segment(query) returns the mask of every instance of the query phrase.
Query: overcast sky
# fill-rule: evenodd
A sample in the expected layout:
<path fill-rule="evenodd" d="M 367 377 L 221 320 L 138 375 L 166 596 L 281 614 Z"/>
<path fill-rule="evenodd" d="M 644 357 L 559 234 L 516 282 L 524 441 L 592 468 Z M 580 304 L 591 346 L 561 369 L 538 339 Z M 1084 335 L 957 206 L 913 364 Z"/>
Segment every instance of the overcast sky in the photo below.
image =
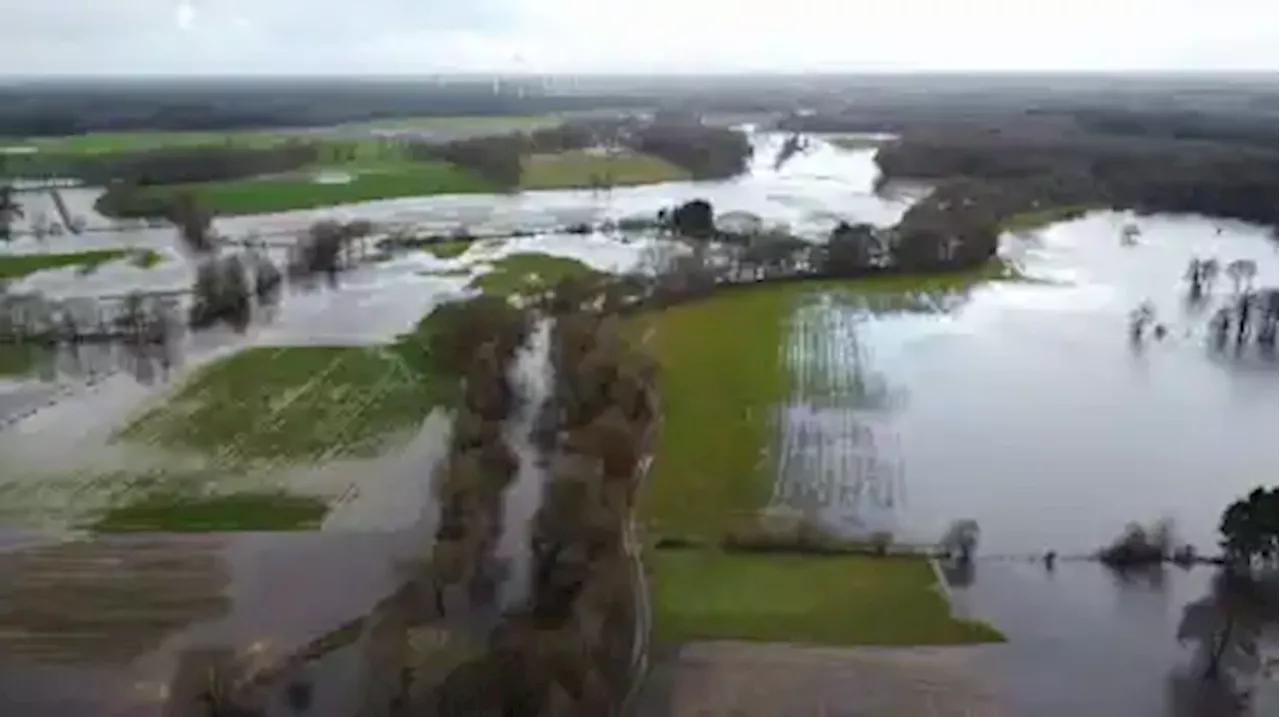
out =
<path fill-rule="evenodd" d="M 405 74 L 458 71 L 629 72 L 972 70 L 1276 70 L 1280 65 L 1280 2 L 1273 0 L 795 0 L 755 3 L 738 0 L 279 0 L 0 0 L 0 74 Z"/>

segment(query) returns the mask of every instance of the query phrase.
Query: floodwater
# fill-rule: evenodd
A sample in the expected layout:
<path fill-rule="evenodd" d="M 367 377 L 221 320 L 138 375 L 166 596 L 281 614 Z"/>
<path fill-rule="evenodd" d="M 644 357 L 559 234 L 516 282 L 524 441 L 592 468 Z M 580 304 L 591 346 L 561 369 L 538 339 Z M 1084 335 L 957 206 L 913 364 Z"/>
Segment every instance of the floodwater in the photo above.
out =
<path fill-rule="evenodd" d="M 859 486 L 827 500 L 828 519 L 859 529 L 894 529 L 904 539 L 933 540 L 952 519 L 975 518 L 983 530 L 976 575 L 955 593 L 965 611 L 991 620 L 1011 638 L 991 672 L 1006 684 L 1020 715 L 1163 715 L 1165 676 L 1186 658 L 1173 641 L 1178 611 L 1208 585 L 1204 571 L 1173 572 L 1159 585 L 1116 584 L 1094 564 L 1064 562 L 1052 576 L 1030 563 L 997 556 L 1089 552 L 1116 535 L 1126 522 L 1172 517 L 1185 539 L 1210 551 L 1221 508 L 1255 484 L 1275 481 L 1278 392 L 1276 360 L 1255 351 L 1216 353 L 1206 348 L 1203 314 L 1188 313 L 1182 299 L 1181 276 L 1191 255 L 1258 259 L 1258 286 L 1276 282 L 1275 250 L 1262 229 L 1195 218 L 1098 213 L 1007 242 L 1006 251 L 1028 274 L 1053 281 L 986 285 L 945 300 L 884 296 L 872 310 L 859 301 L 816 302 L 796 315 L 807 349 L 788 354 L 797 371 L 811 371 L 813 355 L 842 370 L 800 382 L 813 390 L 784 406 L 782 475 L 837 483 L 853 475 Z M 372 536 L 352 532 L 201 537 L 196 551 L 219 577 L 191 579 L 209 592 L 207 613 L 147 624 L 159 635 L 135 642 L 134 654 L 98 658 L 85 647 L 85 665 L 43 658 L 32 647 L 70 624 L 17 611 L 24 603 L 0 591 L 0 663 L 0 706 L 19 705 L 21 714 L 99 715 L 104 694 L 121 704 L 146 704 L 181 649 L 226 643 L 241 652 L 260 640 L 285 653 L 369 609 L 401 580 L 397 562 L 423 552 L 430 507 L 403 505 L 429 499 L 430 456 L 446 434 L 437 415 L 425 423 L 421 452 L 394 467 L 403 478 L 369 490 L 345 515 L 361 525 L 386 513 L 390 529 Z M 289 234 L 322 217 L 358 217 L 440 233 L 464 226 L 475 234 L 640 216 L 700 195 L 721 213 L 744 212 L 818 240 L 840 219 L 891 225 L 922 190 L 906 186 L 889 195 L 874 194 L 874 150 L 839 150 L 821 141 L 775 170 L 781 136 L 759 135 L 751 172 L 734 180 L 585 191 L 396 199 L 331 209 L 218 220 L 218 230 L 231 236 Z M 578 257 L 600 269 L 621 270 L 640 261 L 647 245 L 606 236 L 541 235 L 474 247 L 458 259 L 440 260 L 418 251 L 361 267 L 334 290 L 286 296 L 274 322 L 220 345 L 220 352 L 255 343 L 365 343 L 388 340 L 437 303 L 465 293 L 467 278 L 439 274 L 527 249 Z M 61 296 L 188 287 L 192 271 L 174 247 L 173 229 L 129 228 L 49 238 L 49 250 L 68 251 L 126 245 L 171 251 L 170 260 L 149 272 L 111 265 L 83 278 L 70 270 L 36 273 L 17 287 Z M 45 408 L 17 423 L 23 437 L 84 422 L 103 425 L 154 391 L 120 374 L 109 391 L 69 392 L 77 400 Z M 0 567 L 56 576 L 66 559 L 34 551 L 31 533 L 0 530 Z M 1144 299 L 1153 302 L 1170 335 L 1135 348 L 1127 336 L 1128 312 Z M 65 371 L 0 382 L 0 415 L 60 381 Z M 518 524 L 537 507 L 525 492 L 535 472 L 522 455 L 522 475 L 507 506 L 507 519 Z M 94 230 L 122 226 L 92 213 L 93 189 L 67 189 L 63 198 Z M 510 561 L 508 595 L 520 594 L 518 529 L 499 550 Z M 130 594 L 88 581 L 65 583 L 86 596 Z M 1132 221 L 1143 231 L 1136 247 L 1121 247 L 1120 230 Z M 21 239 L 3 251 L 40 251 L 33 239 Z M 120 551 L 120 542 L 97 540 L 89 550 Z M 823 385 L 834 389 L 825 401 L 813 400 Z"/>
<path fill-rule="evenodd" d="M 1190 659 L 1174 638 L 1183 605 L 1204 595 L 1213 572 L 1209 568 L 1167 569 L 1155 580 L 1120 581 L 1094 562 L 1067 560 L 1050 574 L 1036 558 L 1050 549 L 1065 557 L 1090 554 L 1119 535 L 1126 523 L 1173 519 L 1178 537 L 1205 554 L 1216 553 L 1218 517 L 1228 504 L 1258 484 L 1276 484 L 1280 397 L 1276 353 L 1253 345 L 1215 349 L 1207 337 L 1207 317 L 1235 291 L 1228 280 L 1219 281 L 1204 306 L 1188 305 L 1182 276 L 1191 257 L 1255 260 L 1259 269 L 1254 286 L 1276 286 L 1276 245 L 1262 228 L 1196 218 L 1100 212 L 1023 237 L 1006 237 L 1005 254 L 1036 281 L 994 283 L 930 301 L 904 296 L 825 296 L 799 309 L 793 322 L 793 346 L 787 355 L 800 393 L 781 413 L 780 485 L 774 499 L 851 533 L 890 529 L 905 542 L 933 542 L 953 519 L 976 519 L 982 531 L 975 573 L 954 590 L 965 612 L 991 621 L 1011 639 L 1008 649 L 992 652 L 991 671 L 1020 715 L 1178 715 L 1169 675 Z M 1134 344 L 1128 335 L 1129 313 L 1147 300 L 1169 334 Z M 1275 683 L 1264 687 L 1257 714 L 1274 712 Z M 1141 229 L 1139 244 L 1127 248 L 1118 241 L 1125 224 Z"/>
<path fill-rule="evenodd" d="M 497 559 L 506 566 L 505 579 L 499 589 L 498 604 L 504 609 L 513 609 L 528 603 L 532 569 L 532 558 L 529 526 L 541 502 L 545 480 L 544 460 L 532 439 L 533 424 L 550 395 L 554 380 L 549 351 L 553 321 L 544 318 L 534 329 L 525 346 L 521 347 L 510 369 L 510 378 L 519 401 L 519 408 L 507 427 L 505 439 L 519 461 L 517 475 L 506 491 L 502 522 L 503 530 L 497 549 Z"/>

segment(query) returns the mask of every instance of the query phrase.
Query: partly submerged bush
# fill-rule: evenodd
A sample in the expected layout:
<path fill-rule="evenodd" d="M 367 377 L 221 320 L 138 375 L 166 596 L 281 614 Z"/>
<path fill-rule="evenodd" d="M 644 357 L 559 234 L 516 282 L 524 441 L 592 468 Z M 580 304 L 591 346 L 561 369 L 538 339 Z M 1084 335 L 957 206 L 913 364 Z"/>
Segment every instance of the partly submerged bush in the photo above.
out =
<path fill-rule="evenodd" d="M 1179 547 L 1176 543 L 1172 521 L 1166 519 L 1149 526 L 1133 523 L 1128 524 L 1120 535 L 1110 544 L 1099 551 L 1097 555 L 1099 561 L 1112 568 L 1123 569 L 1156 565 L 1172 559 Z"/>

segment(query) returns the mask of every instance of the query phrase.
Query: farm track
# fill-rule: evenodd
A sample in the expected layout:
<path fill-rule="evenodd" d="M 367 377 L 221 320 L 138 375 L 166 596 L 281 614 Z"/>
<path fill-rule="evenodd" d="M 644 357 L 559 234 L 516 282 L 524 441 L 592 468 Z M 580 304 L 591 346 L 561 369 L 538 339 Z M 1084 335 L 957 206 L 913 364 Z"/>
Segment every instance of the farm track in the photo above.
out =
<path fill-rule="evenodd" d="M 657 659 L 631 713 L 635 717 L 881 717 L 896 716 L 927 717 L 1001 717 L 1008 714 L 998 694 L 990 690 L 972 666 L 975 657 L 998 646 L 930 648 L 822 648 L 783 644 L 718 641 L 692 643 L 675 648 L 665 658 Z"/>

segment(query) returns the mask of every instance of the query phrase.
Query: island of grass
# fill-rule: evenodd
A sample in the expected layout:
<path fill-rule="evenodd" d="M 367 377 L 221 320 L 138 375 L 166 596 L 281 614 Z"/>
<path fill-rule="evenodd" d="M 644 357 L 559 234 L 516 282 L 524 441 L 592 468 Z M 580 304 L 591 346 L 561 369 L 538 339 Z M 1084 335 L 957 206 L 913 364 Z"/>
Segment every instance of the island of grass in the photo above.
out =
<path fill-rule="evenodd" d="M 615 154 L 589 150 L 575 150 L 551 154 L 538 154 L 524 157 L 522 163 L 521 187 L 529 190 L 584 188 L 640 185 L 689 179 L 688 171 L 657 157 L 629 152 Z"/>
<path fill-rule="evenodd" d="M 834 344 L 821 322 L 801 318 L 825 310 L 860 312 L 867 306 L 898 303 L 926 311 L 996 272 L 986 268 L 977 272 L 923 277 L 895 276 L 869 280 L 799 282 L 742 288 L 632 319 L 629 332 L 657 362 L 663 415 L 654 462 L 639 498 L 639 516 L 651 536 L 663 542 L 691 544 L 686 550 L 650 550 L 649 562 L 654 578 L 656 629 L 665 639 L 747 639 L 856 644 L 938 644 L 996 639 L 989 627 L 952 619 L 925 558 L 811 554 L 801 548 L 786 554 L 726 552 L 731 533 L 768 504 L 778 477 L 785 429 L 778 419 L 790 401 L 819 401 L 835 410 L 843 406 L 850 382 L 831 375 L 851 365 L 837 361 L 818 365 L 817 372 L 797 370 L 799 356 L 832 357 L 853 348 Z M 942 294 L 934 300 L 921 299 L 922 291 Z M 885 616 L 899 608 L 902 616 Z M 860 612 L 875 609 L 873 618 Z"/>
<path fill-rule="evenodd" d="M 92 271 L 105 263 L 121 259 L 131 255 L 131 249 L 106 249 L 71 253 L 50 253 L 15 255 L 9 254 L 0 254 L 0 279 L 18 279 L 37 272 L 70 267 L 77 267 L 86 272 Z"/>
<path fill-rule="evenodd" d="M 447 396 L 447 383 L 410 367 L 391 347 L 265 347 L 247 349 L 203 369 L 163 404 L 144 413 L 121 431 L 118 438 L 214 456 L 220 463 L 233 465 L 247 461 L 319 461 L 338 456 L 367 457 L 378 455 L 393 438 L 413 430 Z"/>
<path fill-rule="evenodd" d="M 577 259 L 537 253 L 514 253 L 495 261 L 491 270 L 472 281 L 471 287 L 482 290 L 486 294 L 506 297 L 515 296 L 530 296 L 547 291 L 563 280 L 590 276 L 595 271 Z"/>

